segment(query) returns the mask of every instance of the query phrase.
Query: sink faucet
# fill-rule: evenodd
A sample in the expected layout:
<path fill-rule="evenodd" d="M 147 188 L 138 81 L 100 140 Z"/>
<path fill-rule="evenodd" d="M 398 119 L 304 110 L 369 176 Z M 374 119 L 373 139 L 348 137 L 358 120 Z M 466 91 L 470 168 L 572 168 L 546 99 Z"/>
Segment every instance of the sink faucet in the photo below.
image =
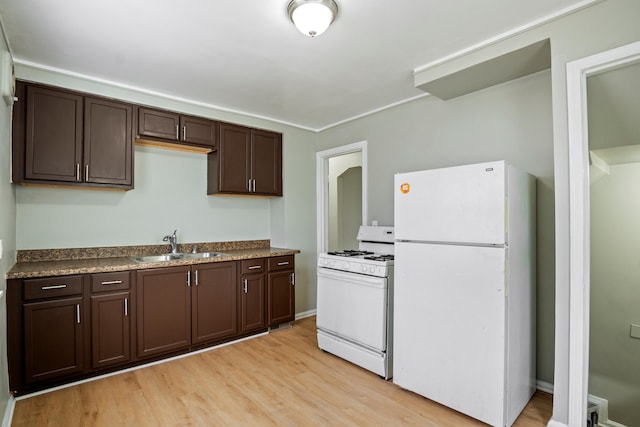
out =
<path fill-rule="evenodd" d="M 165 242 L 169 242 L 169 244 L 171 248 L 171 253 L 177 253 L 177 230 L 174 230 L 173 234 L 164 236 L 163 241 Z"/>

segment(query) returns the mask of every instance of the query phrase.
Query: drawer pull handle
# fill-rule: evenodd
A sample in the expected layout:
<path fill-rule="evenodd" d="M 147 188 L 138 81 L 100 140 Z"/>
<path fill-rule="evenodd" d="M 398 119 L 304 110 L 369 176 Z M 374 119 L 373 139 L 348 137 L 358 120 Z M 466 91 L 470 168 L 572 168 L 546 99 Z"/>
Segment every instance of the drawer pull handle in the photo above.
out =
<path fill-rule="evenodd" d="M 280 266 L 289 265 L 289 262 L 287 261 L 285 262 L 278 262 L 277 265 Z"/>
<path fill-rule="evenodd" d="M 248 292 L 248 281 L 249 280 L 245 279 L 243 281 L 243 290 L 246 295 Z"/>
<path fill-rule="evenodd" d="M 128 315 L 128 298 L 124 298 L 124 316 L 127 317 Z"/>
<path fill-rule="evenodd" d="M 291 280 L 291 285 L 294 286 L 295 286 L 295 273 L 291 273 L 290 282 Z"/>
<path fill-rule="evenodd" d="M 256 269 L 260 269 L 263 267 L 260 265 L 253 265 L 255 266 L 251 266 L 247 269 L 252 270 Z"/>
<path fill-rule="evenodd" d="M 60 285 L 56 285 L 42 286 L 41 289 L 44 290 L 48 290 L 63 289 L 67 287 L 67 285 L 65 284 L 58 284 Z"/>
<path fill-rule="evenodd" d="M 81 323 L 80 312 L 80 305 L 78 304 L 76 304 L 76 320 L 77 324 L 79 324 Z"/>
<path fill-rule="evenodd" d="M 104 281 L 100 283 L 103 285 L 115 285 L 124 283 L 121 281 L 123 280 L 115 280 L 111 281 Z"/>

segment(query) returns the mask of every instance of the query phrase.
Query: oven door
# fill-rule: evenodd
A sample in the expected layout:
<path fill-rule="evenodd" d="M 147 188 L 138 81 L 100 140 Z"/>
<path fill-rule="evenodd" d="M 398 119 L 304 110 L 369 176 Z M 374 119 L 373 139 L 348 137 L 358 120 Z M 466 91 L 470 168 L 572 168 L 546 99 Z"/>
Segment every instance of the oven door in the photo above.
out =
<path fill-rule="evenodd" d="M 386 351 L 387 318 L 386 318 L 388 298 L 387 291 L 387 278 L 375 277 L 329 269 L 320 267 L 318 271 L 317 294 L 317 328 L 380 352 Z"/>

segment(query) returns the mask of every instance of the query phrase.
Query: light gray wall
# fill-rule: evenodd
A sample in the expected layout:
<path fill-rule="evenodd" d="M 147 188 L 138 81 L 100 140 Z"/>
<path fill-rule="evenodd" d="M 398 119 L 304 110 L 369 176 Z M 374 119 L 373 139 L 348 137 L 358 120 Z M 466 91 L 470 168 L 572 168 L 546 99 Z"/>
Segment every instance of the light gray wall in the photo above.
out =
<path fill-rule="evenodd" d="M 551 74 L 547 71 L 444 102 L 434 97 L 424 98 L 321 132 L 318 151 L 362 140 L 368 140 L 368 167 L 373 173 L 369 173 L 369 217 L 378 219 L 381 224 L 393 224 L 393 177 L 394 173 L 471 163 L 504 159 L 537 177 L 538 253 L 538 378 L 549 382 L 553 380 L 554 249 L 553 148 L 551 117 Z"/>
<path fill-rule="evenodd" d="M 7 360 L 6 311 L 6 285 L 5 274 L 15 262 L 16 238 L 16 202 L 14 187 L 10 184 L 11 134 L 11 108 L 6 106 L 5 102 L 0 98 L 0 240 L 2 240 L 3 253 L 0 262 L 0 290 L 4 293 L 0 299 L 0 414 L 4 413 L 10 396 L 9 391 Z M 6 53 L 7 49 L 4 39 L 0 36 L 0 55 Z M 4 70 L 0 70 L 0 80 L 8 77 L 4 74 Z"/>
<path fill-rule="evenodd" d="M 591 205 L 591 276 L 589 393 L 609 401 L 609 419 L 627 426 L 640 426 L 640 362 L 640 339 L 630 337 L 630 324 L 640 325 L 640 294 L 638 286 L 640 279 L 639 257 L 640 251 L 640 197 L 640 163 L 610 166 L 610 174 L 597 181 L 590 187 Z"/>
<path fill-rule="evenodd" d="M 161 244 L 163 236 L 177 228 L 180 242 L 272 239 L 272 245 L 299 249 L 303 252 L 296 257 L 296 312 L 303 312 L 315 308 L 315 284 L 315 239 L 314 148 L 316 135 L 311 132 L 264 120 L 185 103 L 43 70 L 21 66 L 16 69 L 19 78 L 206 117 L 283 132 L 283 198 L 266 198 L 215 196 L 206 196 L 206 156 L 156 148 L 135 147 L 135 189 L 127 192 L 16 186 L 17 216 L 17 248 L 24 249 L 132 245 L 137 244 Z"/>

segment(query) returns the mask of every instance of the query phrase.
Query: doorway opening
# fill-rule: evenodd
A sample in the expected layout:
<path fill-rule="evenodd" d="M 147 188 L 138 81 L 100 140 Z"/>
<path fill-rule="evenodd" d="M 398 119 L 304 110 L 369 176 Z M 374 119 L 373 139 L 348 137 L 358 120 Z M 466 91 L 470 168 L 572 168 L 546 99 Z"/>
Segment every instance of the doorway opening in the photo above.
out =
<path fill-rule="evenodd" d="M 318 254 L 330 250 L 355 249 L 357 245 L 356 237 L 359 226 L 367 223 L 367 193 L 366 189 L 367 175 L 367 142 L 363 141 L 316 153 L 317 185 L 317 236 Z"/>
<path fill-rule="evenodd" d="M 569 261 L 569 345 L 568 358 L 570 362 L 568 376 L 568 425 L 585 425 L 588 393 L 589 355 L 590 287 L 590 214 L 589 157 L 587 107 L 587 78 L 610 70 L 614 70 L 640 61 L 640 41 L 568 63 L 567 68 L 568 130 L 569 162 Z"/>

